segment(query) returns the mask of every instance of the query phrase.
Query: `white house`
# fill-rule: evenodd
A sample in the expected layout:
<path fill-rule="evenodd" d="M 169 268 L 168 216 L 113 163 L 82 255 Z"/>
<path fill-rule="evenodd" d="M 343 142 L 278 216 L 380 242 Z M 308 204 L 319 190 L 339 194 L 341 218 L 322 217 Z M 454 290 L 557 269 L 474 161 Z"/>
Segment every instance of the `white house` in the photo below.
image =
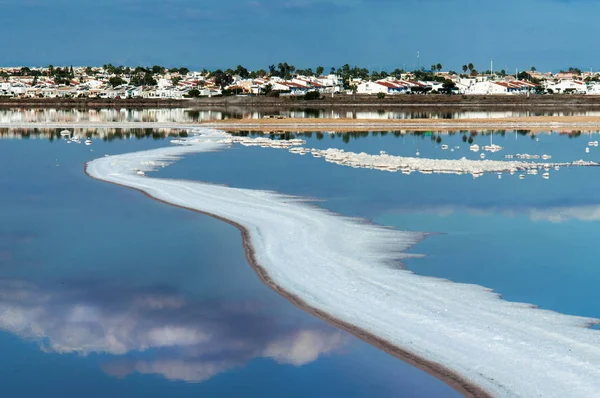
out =
<path fill-rule="evenodd" d="M 490 95 L 507 94 L 511 91 L 508 89 L 510 88 L 509 84 L 505 82 L 481 81 L 473 83 L 466 88 L 464 92 L 465 94 L 474 95 Z"/>
<path fill-rule="evenodd" d="M 552 90 L 552 92 L 557 93 L 572 93 L 583 94 L 587 93 L 587 87 L 584 81 L 570 80 L 561 80 L 556 83 L 552 84 L 553 83 L 548 83 L 546 87 L 548 91 Z"/>
<path fill-rule="evenodd" d="M 368 95 L 382 93 L 387 94 L 389 89 L 386 85 L 380 84 L 376 82 L 367 81 L 362 83 L 357 86 L 356 92 L 359 94 L 370 94 Z"/>
<path fill-rule="evenodd" d="M 588 84 L 587 94 L 590 95 L 600 95 L 600 83 L 596 82 L 591 82 L 593 83 Z"/>
<path fill-rule="evenodd" d="M 199 89 L 200 93 L 200 96 L 204 96 L 209 97 L 221 95 L 222 93 L 220 89 L 208 88 L 204 87 L 206 88 L 203 88 Z"/>
<path fill-rule="evenodd" d="M 104 85 L 105 83 L 102 82 L 102 81 L 94 79 L 89 79 L 84 83 L 92 89 L 95 89 L 100 87 Z"/>
<path fill-rule="evenodd" d="M 164 99 L 182 99 L 184 94 L 188 92 L 187 91 L 176 88 L 178 87 L 174 87 L 170 86 L 172 87 L 158 87 L 156 91 L 156 97 Z"/>

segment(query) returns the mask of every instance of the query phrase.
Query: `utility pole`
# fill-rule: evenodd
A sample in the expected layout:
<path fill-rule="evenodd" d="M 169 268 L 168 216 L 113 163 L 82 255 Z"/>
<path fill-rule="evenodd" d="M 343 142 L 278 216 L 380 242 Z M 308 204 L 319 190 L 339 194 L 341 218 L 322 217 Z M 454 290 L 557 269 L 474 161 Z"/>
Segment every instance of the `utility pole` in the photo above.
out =
<path fill-rule="evenodd" d="M 493 58 L 490 62 L 490 75 L 492 78 L 494 73 L 493 70 Z"/>

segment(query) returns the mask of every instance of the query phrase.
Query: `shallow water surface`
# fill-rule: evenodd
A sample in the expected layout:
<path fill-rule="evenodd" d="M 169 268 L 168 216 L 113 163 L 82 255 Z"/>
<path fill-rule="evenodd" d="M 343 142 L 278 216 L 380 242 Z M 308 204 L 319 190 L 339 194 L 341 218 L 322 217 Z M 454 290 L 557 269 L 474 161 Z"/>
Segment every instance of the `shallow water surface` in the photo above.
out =
<path fill-rule="evenodd" d="M 385 171 L 352 168 L 325 162 L 322 158 L 293 154 L 283 149 L 234 146 L 229 151 L 191 155 L 156 174 L 160 176 L 202 180 L 239 187 L 270 190 L 317 199 L 318 205 L 346 215 L 356 216 L 400 229 L 435 233 L 410 250 L 425 257 L 405 260 L 406 266 L 419 274 L 447 278 L 453 281 L 479 284 L 493 289 L 508 300 L 525 302 L 569 314 L 600 318 L 600 290 L 595 288 L 600 282 L 600 273 L 595 260 L 600 254 L 600 246 L 595 244 L 600 226 L 600 193 L 592 182 L 598 178 L 599 168 L 564 168 L 550 171 L 548 181 L 540 175 L 526 175 L 524 180 L 504 172 L 500 179 L 493 173 L 475 179 L 469 175 L 434 175 L 392 173 Z M 473 153 L 463 139 L 463 135 L 482 146 L 492 142 L 504 148 L 498 153 L 486 153 L 486 159 L 504 160 L 506 154 L 550 155 L 552 163 L 580 160 L 600 161 L 600 148 L 587 145 L 598 138 L 597 133 L 562 134 L 549 132 L 535 133 L 509 131 L 469 132 L 398 134 L 391 132 L 349 135 L 324 133 L 303 134 L 309 148 L 342 148 L 349 151 L 377 154 L 382 150 L 393 155 L 435 158 L 460 159 L 479 159 L 481 152 Z"/>
<path fill-rule="evenodd" d="M 107 142 L 95 140 L 91 146 L 36 140 L 7 140 L 0 142 L 2 173 L 0 177 L 0 298 L 0 375 L 5 393 L 13 397 L 66 396 L 190 397 L 195 396 L 328 396 L 371 397 L 459 396 L 456 392 L 434 378 L 301 311 L 263 285 L 246 262 L 238 229 L 210 217 L 158 203 L 135 191 L 90 179 L 83 172 L 83 162 L 99 156 L 168 145 L 167 141 L 146 140 Z M 226 157 L 216 163 L 202 166 L 215 172 L 230 160 Z M 213 162 L 214 155 L 241 154 L 233 151 L 207 154 Z M 187 175 L 203 178 L 193 166 Z M 192 157 L 186 161 L 197 162 L 202 157 Z"/>

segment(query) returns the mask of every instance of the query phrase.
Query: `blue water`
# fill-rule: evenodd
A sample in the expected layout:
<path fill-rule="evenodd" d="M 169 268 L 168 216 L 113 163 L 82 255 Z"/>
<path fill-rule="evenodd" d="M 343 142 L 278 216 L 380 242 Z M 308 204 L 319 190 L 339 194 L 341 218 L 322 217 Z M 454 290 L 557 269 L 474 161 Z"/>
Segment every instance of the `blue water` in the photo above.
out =
<path fill-rule="evenodd" d="M 215 219 L 153 201 L 138 192 L 93 180 L 83 173 L 84 162 L 107 153 L 113 154 L 168 145 L 164 140 L 95 141 L 91 147 L 40 140 L 4 140 L 0 142 L 0 308 L 0 377 L 4 396 L 17 397 L 125 396 L 130 397 L 190 397 L 205 396 L 292 397 L 296 396 L 403 397 L 458 396 L 454 391 L 430 376 L 302 312 L 262 284 L 246 262 L 238 229 Z M 163 171 L 175 175 L 221 180 L 236 176 L 232 182 L 260 187 L 284 181 L 289 169 L 253 170 L 245 162 L 264 157 L 260 152 L 235 150 L 199 157 L 193 156 Z M 319 172 L 328 169 L 323 164 L 309 162 Z M 297 192 L 320 193 L 317 188 Z M 364 199 L 361 195 L 349 208 Z"/>
<path fill-rule="evenodd" d="M 412 252 L 426 254 L 424 258 L 406 260 L 406 266 L 419 274 L 443 277 L 457 282 L 476 283 L 493 289 L 508 300 L 525 302 L 569 314 L 600 317 L 600 269 L 596 266 L 600 251 L 597 242 L 600 230 L 600 191 L 593 182 L 598 179 L 600 168 L 566 168 L 550 171 L 551 179 L 545 180 L 539 175 L 520 180 L 506 173 L 499 180 L 495 174 L 474 179 L 469 175 L 406 175 L 365 169 L 355 169 L 329 163 L 320 158 L 294 155 L 284 150 L 235 146 L 224 152 L 193 155 L 158 173 L 162 176 L 203 180 L 240 187 L 270 190 L 319 199 L 318 205 L 346 215 L 357 216 L 400 229 L 435 233 L 413 248 Z M 438 143 L 429 136 L 403 135 L 390 133 L 368 134 L 357 139 L 342 135 L 309 133 L 307 146 L 320 148 L 337 147 L 350 151 L 377 154 L 382 150 L 398 155 L 415 156 L 417 149 L 422 157 L 468 158 L 479 159 L 479 153 L 470 152 L 460 133 L 440 136 L 442 143 Z M 554 133 L 537 133 L 534 137 L 509 131 L 492 137 L 494 143 L 504 146 L 504 150 L 494 154 L 487 153 L 487 158 L 503 160 L 505 154 L 525 153 L 552 156 L 551 161 L 561 162 L 581 159 L 600 161 L 600 150 L 596 147 L 585 153 L 588 141 L 598 139 L 598 134 L 571 137 Z M 490 135 L 480 131 L 472 138 L 480 145 L 490 144 Z M 460 147 L 453 152 L 441 149 L 441 144 Z"/>

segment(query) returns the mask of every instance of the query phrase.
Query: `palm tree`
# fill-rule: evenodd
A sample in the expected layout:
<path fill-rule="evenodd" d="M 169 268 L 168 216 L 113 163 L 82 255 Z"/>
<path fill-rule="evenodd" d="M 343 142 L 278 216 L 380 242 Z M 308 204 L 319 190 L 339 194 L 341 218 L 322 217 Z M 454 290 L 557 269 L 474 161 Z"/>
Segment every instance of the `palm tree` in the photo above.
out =
<path fill-rule="evenodd" d="M 468 66 L 469 71 L 472 72 L 474 70 L 474 66 L 473 63 L 469 63 Z"/>
<path fill-rule="evenodd" d="M 440 72 L 442 68 L 442 66 L 439 62 L 436 66 L 437 71 Z"/>
<path fill-rule="evenodd" d="M 468 67 L 466 64 L 462 66 L 462 69 L 464 73 L 466 73 L 468 69 Z"/>
<path fill-rule="evenodd" d="M 436 69 L 436 66 L 437 65 L 433 64 L 431 66 L 431 70 L 433 73 Z"/>

